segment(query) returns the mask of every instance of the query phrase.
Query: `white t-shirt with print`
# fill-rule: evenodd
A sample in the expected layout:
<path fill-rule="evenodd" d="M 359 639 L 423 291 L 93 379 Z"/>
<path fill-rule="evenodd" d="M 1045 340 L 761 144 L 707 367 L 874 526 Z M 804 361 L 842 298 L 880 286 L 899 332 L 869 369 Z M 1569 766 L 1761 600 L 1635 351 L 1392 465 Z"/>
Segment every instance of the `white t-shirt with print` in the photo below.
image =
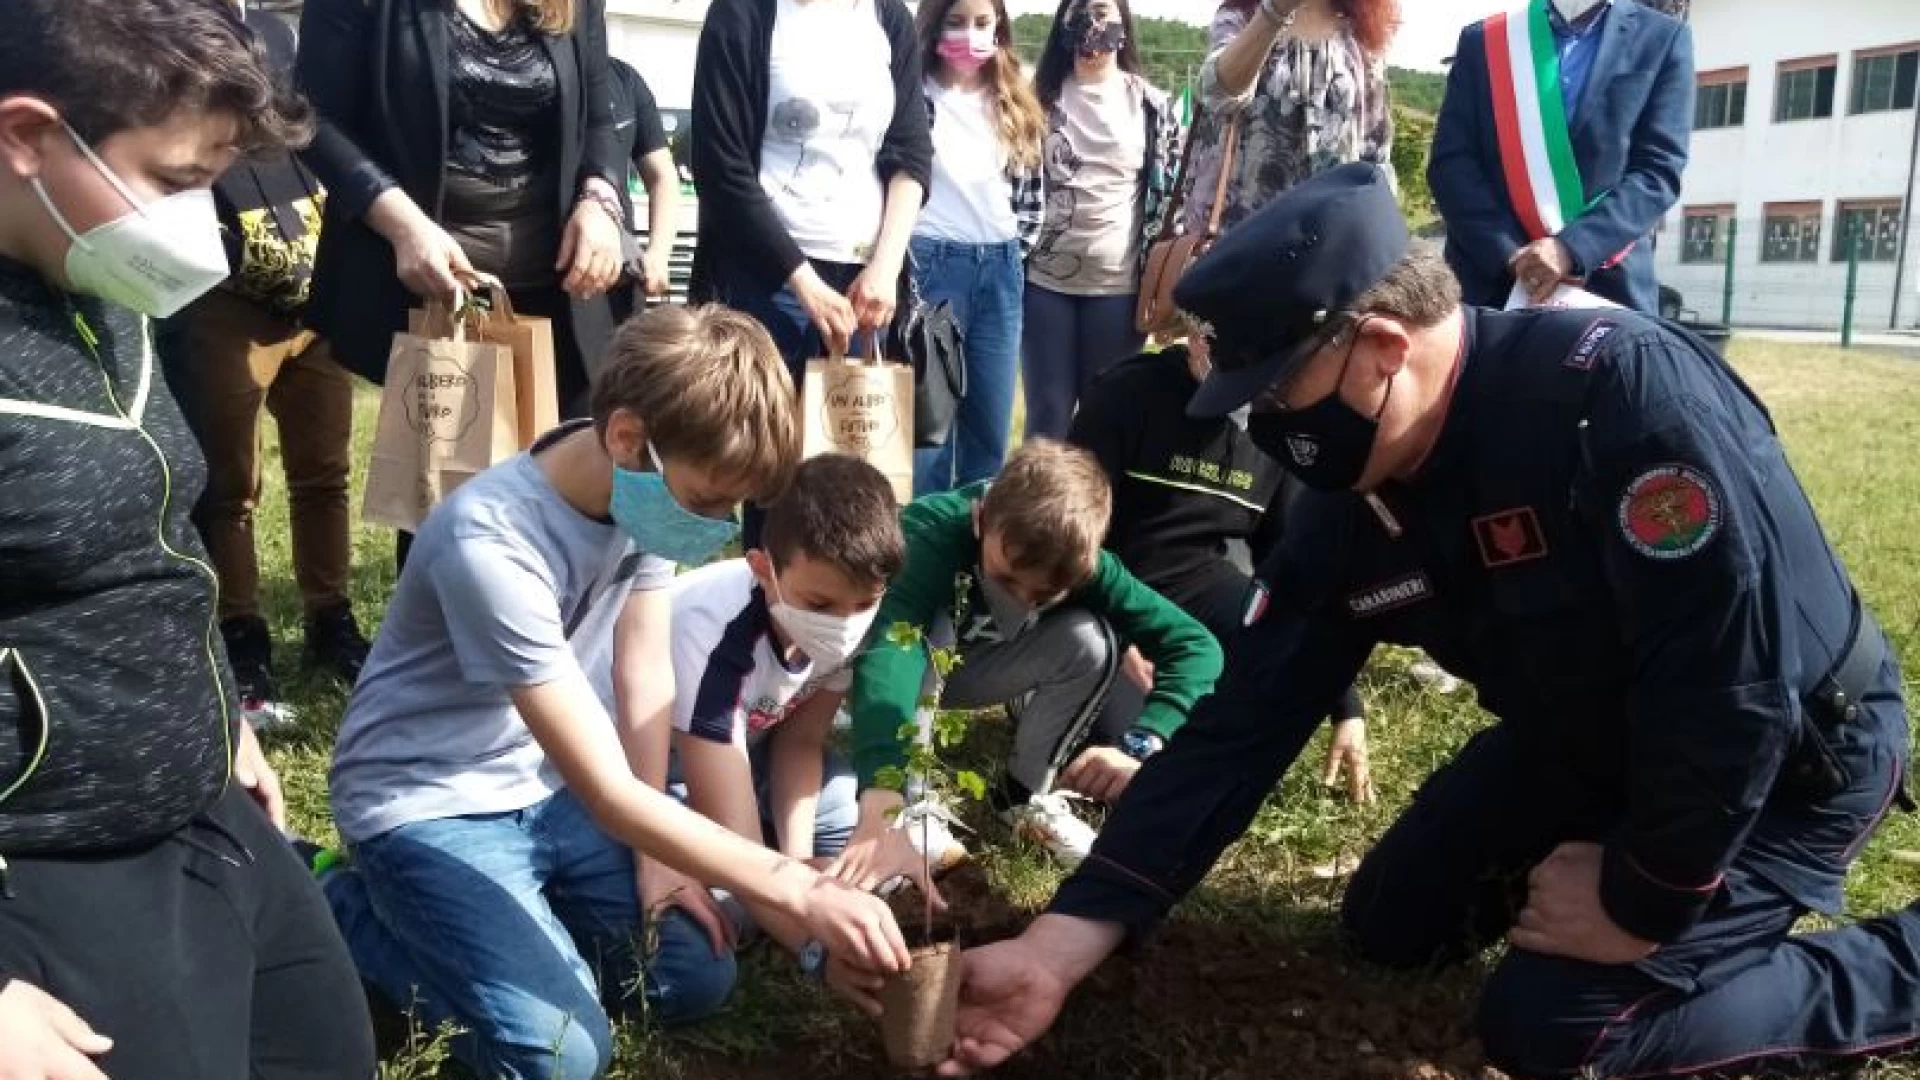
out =
<path fill-rule="evenodd" d="M 797 246 L 809 257 L 839 263 L 864 263 L 880 226 L 884 198 L 875 162 L 895 110 L 890 44 L 873 5 L 877 0 L 779 0 L 770 48 L 768 120 L 761 147 L 760 181 Z"/>
<path fill-rule="evenodd" d="M 1006 174 L 1006 155 L 995 126 L 986 89 L 945 88 L 929 78 L 925 91 L 935 110 L 932 134 L 934 150 L 931 191 L 916 225 L 915 236 L 973 244 L 1004 243 L 1018 234 Z"/>
<path fill-rule="evenodd" d="M 670 587 L 673 609 L 671 653 L 674 667 L 675 697 L 672 719 L 676 729 L 712 742 L 754 745 L 791 714 L 796 707 L 818 691 L 845 691 L 851 685 L 852 667 L 817 674 L 809 662 L 790 668 L 775 651 L 768 600 L 743 558 L 709 565 L 676 578 Z"/>

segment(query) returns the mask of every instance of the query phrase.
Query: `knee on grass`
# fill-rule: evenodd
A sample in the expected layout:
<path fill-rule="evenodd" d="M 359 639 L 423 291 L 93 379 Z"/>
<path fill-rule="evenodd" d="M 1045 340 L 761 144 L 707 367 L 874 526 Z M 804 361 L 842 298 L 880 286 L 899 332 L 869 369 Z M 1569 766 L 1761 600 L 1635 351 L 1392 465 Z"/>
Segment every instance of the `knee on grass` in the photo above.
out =
<path fill-rule="evenodd" d="M 736 957 L 728 950 L 716 955 L 705 930 L 681 911 L 670 910 L 660 917 L 657 926 L 658 947 L 645 964 L 645 989 L 648 1017 L 661 1025 L 678 1025 L 698 1021 L 719 1012 L 730 996 L 738 976 Z"/>
<path fill-rule="evenodd" d="M 607 1017 L 596 1009 L 588 1015 L 555 1015 L 552 1023 L 540 1025 L 552 1033 L 545 1038 L 535 1035 L 510 1041 L 482 1039 L 480 1071 L 485 1075 L 501 1077 L 505 1080 L 595 1080 L 610 1068 L 613 1055 L 613 1034 Z"/>
<path fill-rule="evenodd" d="M 1521 951 L 1510 951 L 1489 977 L 1482 994 L 1477 1021 L 1484 1052 L 1489 1062 L 1510 1075 L 1546 1080 L 1581 1077 L 1594 1067 L 1606 1071 L 1599 1056 L 1606 1048 L 1602 1043 L 1613 1024 L 1583 1019 L 1574 1004 L 1579 979 L 1573 962 Z"/>

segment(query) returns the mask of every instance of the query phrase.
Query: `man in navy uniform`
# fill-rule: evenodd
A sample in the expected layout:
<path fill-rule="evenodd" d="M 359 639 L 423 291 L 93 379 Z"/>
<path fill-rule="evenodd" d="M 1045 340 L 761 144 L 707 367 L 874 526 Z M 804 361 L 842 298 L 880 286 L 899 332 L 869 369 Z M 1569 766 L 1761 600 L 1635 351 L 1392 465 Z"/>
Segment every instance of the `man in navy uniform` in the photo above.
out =
<path fill-rule="evenodd" d="M 1471 683 L 1497 720 L 1440 769 L 1362 863 L 1346 893 L 1341 920 L 1357 954 L 1410 970 L 1469 957 L 1504 936 L 1511 946 L 1486 985 L 1480 1022 L 1487 1055 L 1505 1071 L 1531 1077 L 1682 1075 L 1725 1068 L 1798 1070 L 1844 1055 L 1886 1052 L 1920 1036 L 1920 913 L 1912 909 L 1831 932 L 1791 934 L 1806 911 L 1839 912 L 1846 869 L 1902 792 L 1909 743 L 1896 661 L 1822 532 L 1758 399 L 1706 346 L 1626 310 L 1492 312 L 1460 307 L 1454 279 L 1434 254 L 1412 248 L 1384 177 L 1370 165 L 1341 166 L 1289 192 L 1226 237 L 1179 284 L 1179 304 L 1212 328 L 1214 369 L 1189 408 L 1213 416 L 1252 403 L 1248 433 L 1314 490 L 1294 505 L 1279 552 L 1264 565 L 1216 692 L 1134 781 L 1088 859 L 1023 937 L 970 952 L 955 1055 L 945 1074 L 995 1065 L 1046 1030 L 1072 987 L 1126 938 L 1149 930 L 1240 834 L 1377 642 L 1418 645 Z"/>

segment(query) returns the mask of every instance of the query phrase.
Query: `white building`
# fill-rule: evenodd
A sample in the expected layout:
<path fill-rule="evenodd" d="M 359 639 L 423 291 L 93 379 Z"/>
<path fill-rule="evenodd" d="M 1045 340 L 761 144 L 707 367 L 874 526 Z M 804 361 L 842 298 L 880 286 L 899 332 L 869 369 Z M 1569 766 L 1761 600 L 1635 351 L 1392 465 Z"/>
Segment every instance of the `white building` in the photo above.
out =
<path fill-rule="evenodd" d="M 1855 327 L 1884 331 L 1896 316 L 1901 328 L 1920 325 L 1920 229 L 1910 230 L 1920 132 L 1920 0 L 1693 0 L 1691 18 L 1697 57 L 1699 100 L 1680 202 L 1662 225 L 1657 258 L 1661 281 L 1682 291 L 1687 306 L 1711 321 L 1720 318 L 1728 258 L 1727 237 L 1732 230 L 1733 319 L 1737 324 L 1813 328 L 1838 327 L 1844 306 L 1848 236 L 1857 234 L 1860 254 Z"/>
<path fill-rule="evenodd" d="M 676 122 L 683 122 L 690 105 L 698 37 L 709 3 L 705 0 L 606 0 L 609 54 L 627 62 L 641 74 L 666 117 L 670 135 Z"/>

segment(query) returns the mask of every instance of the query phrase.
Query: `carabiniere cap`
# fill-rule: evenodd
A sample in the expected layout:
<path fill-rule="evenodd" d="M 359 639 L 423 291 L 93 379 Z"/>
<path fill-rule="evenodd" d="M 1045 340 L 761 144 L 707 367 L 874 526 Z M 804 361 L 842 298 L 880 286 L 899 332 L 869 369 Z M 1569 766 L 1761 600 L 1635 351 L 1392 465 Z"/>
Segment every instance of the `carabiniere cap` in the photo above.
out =
<path fill-rule="evenodd" d="M 1221 417 L 1252 401 L 1261 391 L 1289 376 L 1316 351 L 1329 325 L 1405 257 L 1412 241 L 1385 172 L 1373 164 L 1353 163 L 1331 168 L 1282 194 L 1227 233 L 1181 277 L 1173 295 L 1178 308 L 1212 329 L 1211 372 L 1188 405 L 1189 415 L 1199 418 Z"/>

